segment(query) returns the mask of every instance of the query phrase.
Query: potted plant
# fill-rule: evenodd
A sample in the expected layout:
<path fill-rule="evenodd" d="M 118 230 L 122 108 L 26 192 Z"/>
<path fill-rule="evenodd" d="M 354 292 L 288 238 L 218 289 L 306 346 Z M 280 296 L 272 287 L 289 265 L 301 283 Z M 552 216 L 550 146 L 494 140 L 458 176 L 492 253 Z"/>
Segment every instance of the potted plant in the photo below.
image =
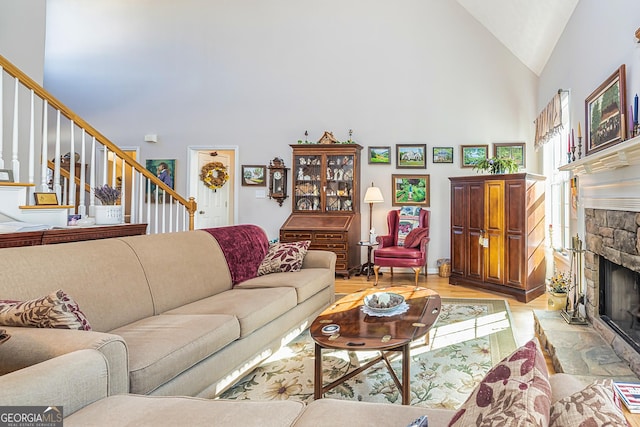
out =
<path fill-rule="evenodd" d="M 520 166 L 512 159 L 508 158 L 496 157 L 488 158 L 480 160 L 474 164 L 474 170 L 476 170 L 484 172 L 488 172 L 492 174 L 513 173 L 517 172 Z"/>
<path fill-rule="evenodd" d="M 101 202 L 101 205 L 94 206 L 94 212 L 96 225 L 119 224 L 123 222 L 122 207 L 119 206 L 121 191 L 117 188 L 105 184 L 104 186 L 93 188 L 95 197 Z"/>
<path fill-rule="evenodd" d="M 556 274 L 550 279 L 547 287 L 549 295 L 548 302 L 549 309 L 554 310 L 561 310 L 566 308 L 568 294 L 571 284 L 570 274 L 567 272 L 556 272 Z"/>

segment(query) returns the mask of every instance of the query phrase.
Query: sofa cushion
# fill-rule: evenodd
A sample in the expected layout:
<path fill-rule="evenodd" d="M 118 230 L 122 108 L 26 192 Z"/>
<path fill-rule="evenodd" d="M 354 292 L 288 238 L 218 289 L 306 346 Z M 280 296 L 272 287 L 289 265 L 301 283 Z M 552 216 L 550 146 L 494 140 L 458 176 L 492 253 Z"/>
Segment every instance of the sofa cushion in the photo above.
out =
<path fill-rule="evenodd" d="M 44 297 L 39 298 L 26 301 L 0 301 L 0 325 L 9 326 L 35 327 L 44 328 L 56 328 L 86 330 L 91 330 L 91 327 L 85 315 L 79 308 L 76 302 L 62 290 L 57 290 Z"/>
<path fill-rule="evenodd" d="M 268 252 L 262 261 L 258 269 L 258 276 L 272 273 L 287 272 L 295 272 L 300 270 L 311 242 L 306 241 L 283 243 L 275 243 L 270 246 Z"/>
<path fill-rule="evenodd" d="M 240 338 L 245 337 L 266 324 L 286 313 L 297 305 L 297 296 L 295 290 L 289 287 L 280 287 L 278 288 L 242 289 L 236 288 L 166 312 L 167 315 L 180 314 L 194 315 L 199 314 L 224 314 L 236 317 L 240 326 Z"/>
<path fill-rule="evenodd" d="M 64 419 L 64 427 L 99 425 L 108 426 L 215 426 L 272 427 L 291 426 L 304 410 L 304 403 L 289 401 L 241 401 L 213 400 L 189 397 L 179 397 L 120 395 L 106 398 L 90 405 Z"/>
<path fill-rule="evenodd" d="M 421 407 L 392 404 L 350 401 L 326 398 L 310 402 L 301 417 L 295 422 L 294 427 L 323 427 L 346 426 L 386 426 L 405 427 L 422 415 L 428 415 L 428 425 L 436 427 L 446 425 L 455 412 L 447 409 L 432 409 Z"/>
<path fill-rule="evenodd" d="M 428 228 L 417 227 L 417 228 L 412 229 L 406 237 L 404 243 L 404 248 L 418 248 L 423 237 L 428 237 L 429 232 Z"/>
<path fill-rule="evenodd" d="M 455 414 L 449 426 L 490 425 L 508 425 L 508 420 L 518 419 L 521 425 L 542 426 L 547 426 L 549 422 L 551 392 L 545 360 L 536 339 L 534 338 L 508 356 L 491 369 L 472 393 Z"/>
<path fill-rule="evenodd" d="M 161 315 L 149 317 L 112 331 L 113 334 L 120 335 L 125 341 L 129 350 L 130 393 L 148 394 L 155 389 L 221 349 L 238 338 L 240 333 L 238 321 L 232 316 L 221 314 L 209 315 Z"/>
<path fill-rule="evenodd" d="M 611 379 L 605 379 L 596 381 L 579 391 L 554 403 L 550 410 L 550 427 L 577 426 L 599 426 L 603 425 L 616 426 L 623 426 L 627 425 L 626 420 L 621 409 L 616 402 Z"/>
<path fill-rule="evenodd" d="M 335 275 L 331 270 L 324 268 L 306 268 L 297 272 L 287 273 L 275 273 L 257 277 L 246 281 L 236 286 L 236 289 L 267 288 L 270 287 L 290 287 L 295 289 L 297 293 L 297 304 L 302 303 L 314 295 L 326 288 L 328 283 L 332 283 L 335 279 Z"/>
<path fill-rule="evenodd" d="M 153 298 L 154 314 L 158 314 L 226 290 L 231 289 L 231 276 L 221 249 L 216 241 L 211 235 L 200 230 L 186 232 L 164 233 L 151 235 L 126 237 L 121 239 L 131 247 L 144 270 L 149 289 Z M 177 279 L 187 277 L 189 280 L 182 280 L 179 287 L 175 284 Z"/>
<path fill-rule="evenodd" d="M 407 248 L 400 246 L 390 246 L 376 249 L 374 253 L 376 258 L 390 258 L 413 259 L 420 258 L 421 256 L 420 250 L 416 248 Z"/>
<path fill-rule="evenodd" d="M 216 239 L 222 250 L 231 274 L 232 282 L 232 286 L 249 279 L 257 276 L 258 268 L 268 251 L 269 245 L 267 235 L 260 227 L 253 225 L 239 225 L 233 226 L 203 229 Z"/>

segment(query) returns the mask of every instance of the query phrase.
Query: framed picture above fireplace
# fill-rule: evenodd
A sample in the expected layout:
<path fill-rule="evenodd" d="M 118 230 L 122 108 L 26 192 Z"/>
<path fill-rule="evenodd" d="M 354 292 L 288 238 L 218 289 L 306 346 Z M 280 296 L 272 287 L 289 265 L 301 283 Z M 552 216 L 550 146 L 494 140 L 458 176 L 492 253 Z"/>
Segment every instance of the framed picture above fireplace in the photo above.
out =
<path fill-rule="evenodd" d="M 624 63 L 585 100 L 586 146 L 586 155 L 596 152 L 621 142 L 626 134 L 626 122 L 625 118 L 626 106 L 626 71 Z"/>

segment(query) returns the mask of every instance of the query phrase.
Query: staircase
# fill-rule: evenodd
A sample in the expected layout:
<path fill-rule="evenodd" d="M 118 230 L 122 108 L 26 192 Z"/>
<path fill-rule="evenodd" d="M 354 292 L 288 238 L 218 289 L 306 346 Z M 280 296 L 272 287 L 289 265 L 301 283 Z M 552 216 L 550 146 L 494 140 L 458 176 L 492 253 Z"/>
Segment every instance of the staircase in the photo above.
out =
<path fill-rule="evenodd" d="M 5 58 L 0 55 L 0 221 L 13 220 L 62 227 L 67 226 L 68 215 L 77 214 L 83 218 L 94 217 L 97 203 L 93 189 L 106 184 L 121 191 L 120 208 L 126 223 L 148 223 L 147 233 L 159 233 L 194 230 L 194 216 L 197 206 L 193 197 L 186 200 L 49 93 Z M 37 193 L 50 193 L 55 205 L 39 205 L 35 203 Z"/>

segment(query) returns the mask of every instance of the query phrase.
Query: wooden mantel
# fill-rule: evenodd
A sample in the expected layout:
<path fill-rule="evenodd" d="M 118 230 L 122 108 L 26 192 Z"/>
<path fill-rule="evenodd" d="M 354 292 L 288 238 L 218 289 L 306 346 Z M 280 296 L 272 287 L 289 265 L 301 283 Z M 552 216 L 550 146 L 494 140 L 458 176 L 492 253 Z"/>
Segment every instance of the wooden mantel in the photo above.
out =
<path fill-rule="evenodd" d="M 633 165 L 640 165 L 640 136 L 627 140 L 567 164 L 559 167 L 559 171 L 567 171 L 572 172 L 574 176 L 589 174 L 611 170 Z"/>

